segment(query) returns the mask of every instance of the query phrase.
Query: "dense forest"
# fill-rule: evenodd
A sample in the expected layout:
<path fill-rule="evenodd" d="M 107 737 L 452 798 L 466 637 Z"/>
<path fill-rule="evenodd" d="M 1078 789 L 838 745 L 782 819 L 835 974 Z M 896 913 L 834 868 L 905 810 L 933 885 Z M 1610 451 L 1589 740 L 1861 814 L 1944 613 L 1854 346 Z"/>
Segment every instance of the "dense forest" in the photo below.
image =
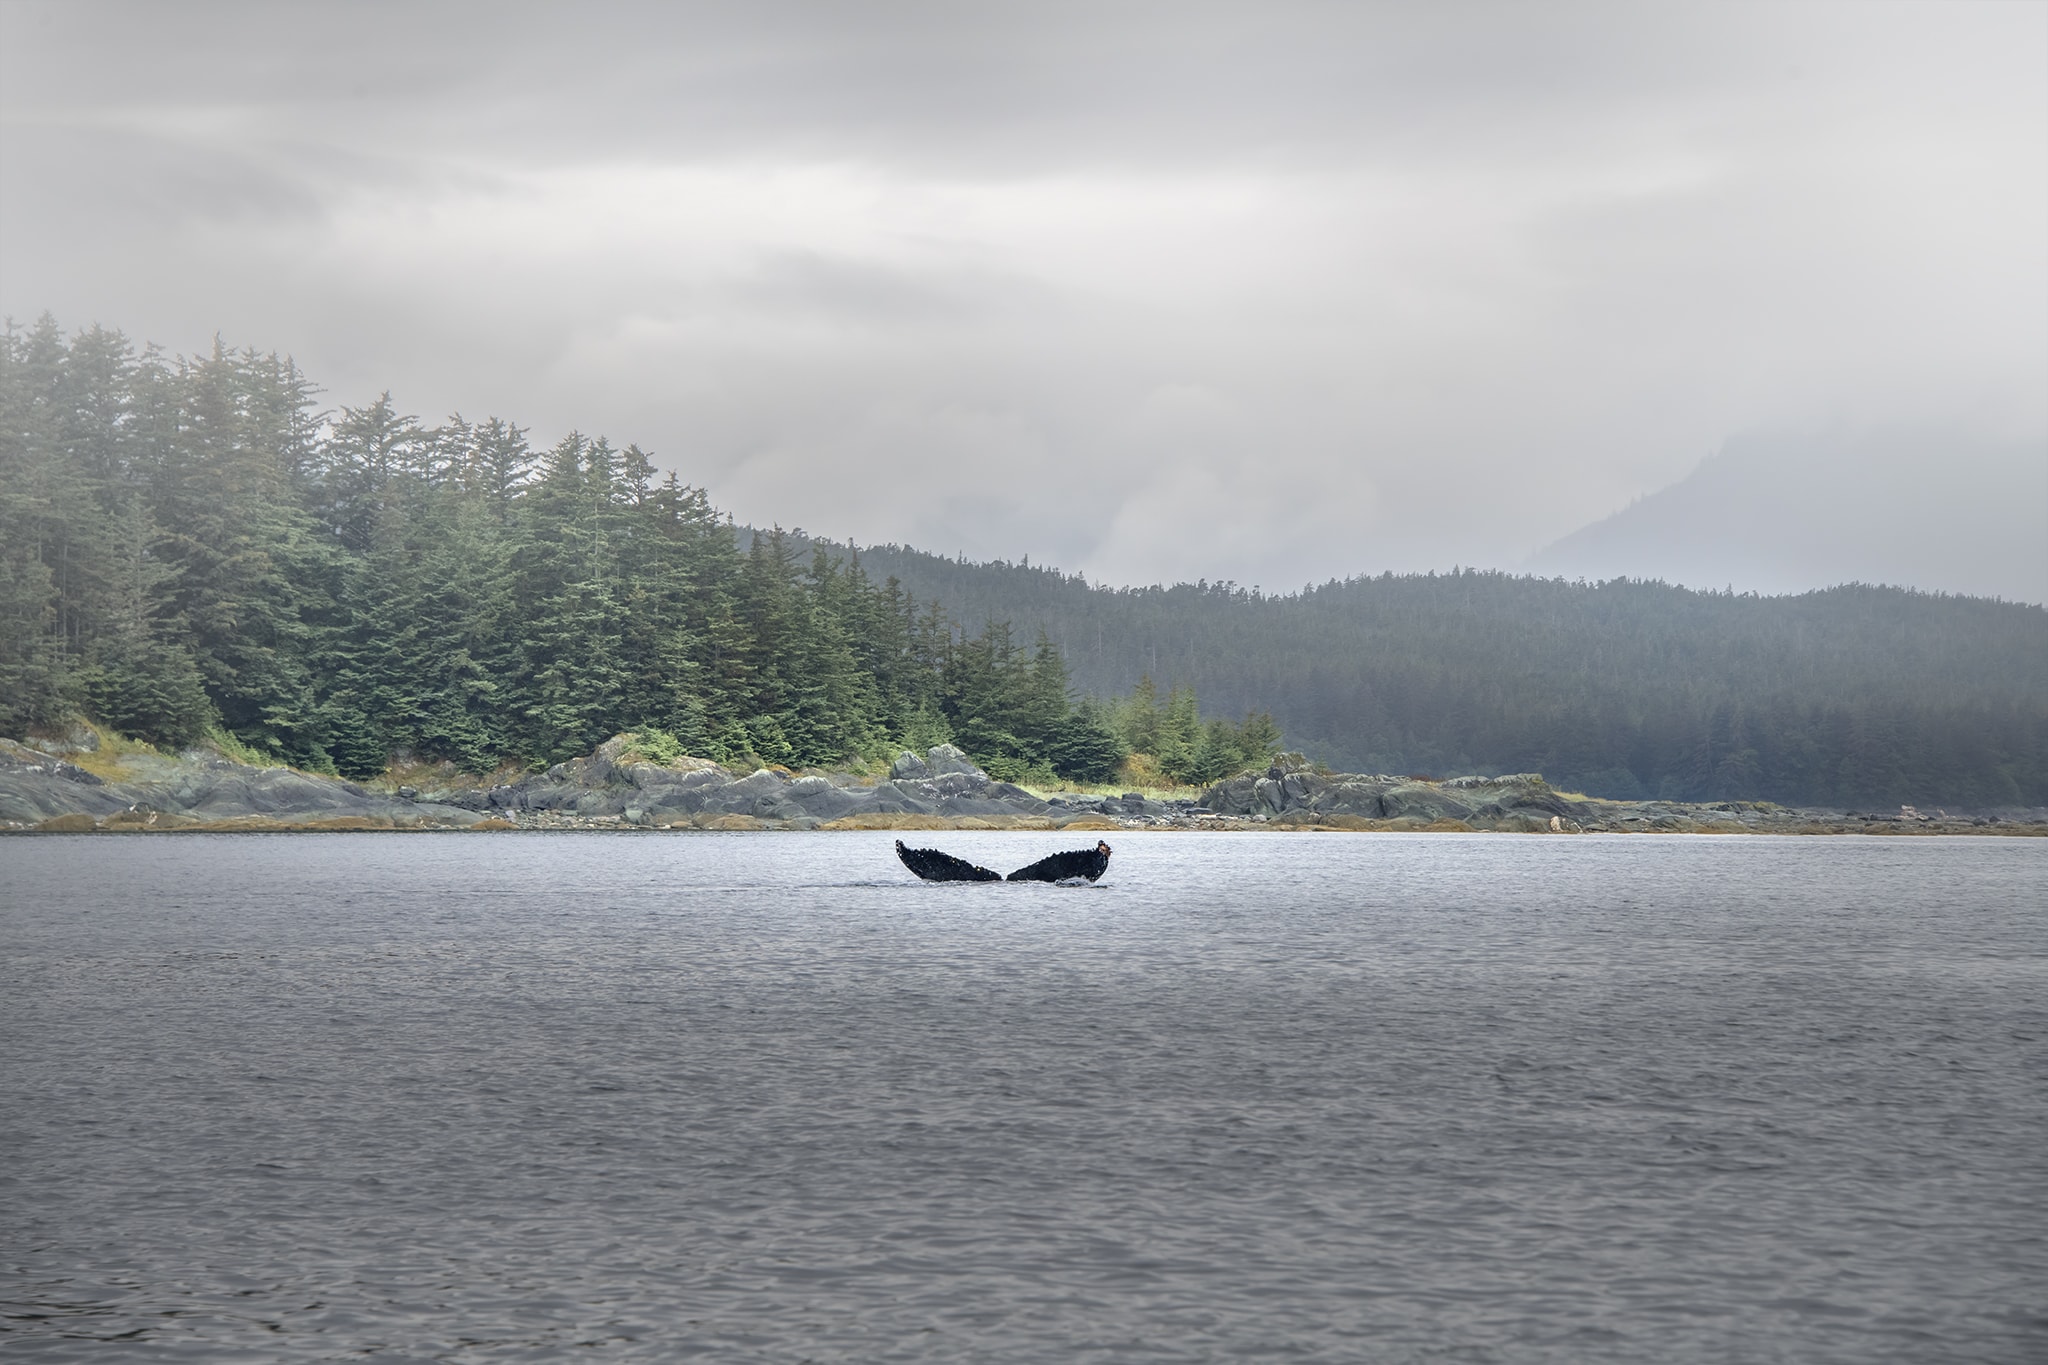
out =
<path fill-rule="evenodd" d="M 1279 596 L 1223 583 L 1112 590 L 1030 564 L 969 564 L 890 545 L 861 550 L 737 527 L 640 449 L 574 434 L 539 450 L 508 420 L 424 425 L 384 400 L 330 411 L 290 361 L 248 351 L 172 359 L 96 327 L 67 338 L 48 317 L 0 344 L 0 734 L 78 714 L 171 746 L 208 736 L 305 767 L 368 776 L 397 756 L 451 760 L 473 770 L 566 758 L 628 728 L 719 761 L 812 765 L 877 759 L 901 746 L 957 741 L 999 777 L 1206 781 L 1290 744 L 1337 768 L 1404 773 L 1543 771 L 1558 785 L 1614 797 L 1747 798 L 1851 806 L 1907 801 L 1965 807 L 2048 803 L 2048 614 L 2038 607 L 1858 586 L 1780 599 L 1708 593 L 1624 580 L 1589 585 L 1473 571 L 1342 580 Z"/>
<path fill-rule="evenodd" d="M 1141 676 L 1193 688 L 1221 713 L 1268 707 L 1292 746 L 1340 770 L 1426 774 L 1540 771 L 1561 787 L 1617 798 L 1758 799 L 1853 808 L 1912 802 L 1967 808 L 2048 804 L 2048 612 L 2037 606 L 1858 585 L 1787 597 L 1692 591 L 1655 582 L 1577 583 L 1483 571 L 1351 578 L 1276 596 L 1226 583 L 1112 589 L 1033 564 L 971 564 L 893 545 L 861 549 L 862 562 L 964 620 L 1007 619 L 1020 631 L 1044 631 L 1064 655 L 1077 688 L 1104 695 L 1123 691 Z"/>
<path fill-rule="evenodd" d="M 97 327 L 67 338 L 48 317 L 0 346 L 0 733 L 18 734 L 80 712 L 123 732 L 175 747 L 207 736 L 303 767 L 364 777 L 398 757 L 452 761 L 472 770 L 569 758 L 628 728 L 655 745 L 729 762 L 814 765 L 887 757 L 900 745 L 957 741 L 999 777 L 1106 781 L 1139 742 L 1158 768 L 1190 781 L 1263 760 L 1279 738 L 1269 719 L 1203 720 L 1186 688 L 1160 702 L 1148 686 L 1117 705 L 1073 700 L 1063 658 L 1045 637 L 1024 645 L 999 621 L 968 635 L 892 581 L 875 582 L 855 557 L 809 552 L 778 532 L 739 539 L 701 490 L 657 474 L 646 452 L 575 434 L 542 451 L 504 419 L 425 426 L 388 402 L 324 412 L 307 377 L 280 357 L 220 349 L 201 359 L 169 359 Z"/>

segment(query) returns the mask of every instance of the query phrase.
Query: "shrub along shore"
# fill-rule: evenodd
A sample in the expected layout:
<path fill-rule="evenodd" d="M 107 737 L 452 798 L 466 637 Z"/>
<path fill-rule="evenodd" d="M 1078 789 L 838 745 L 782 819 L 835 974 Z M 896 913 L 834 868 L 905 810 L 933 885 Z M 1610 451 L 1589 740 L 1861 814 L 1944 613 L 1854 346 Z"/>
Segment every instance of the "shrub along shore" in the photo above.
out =
<path fill-rule="evenodd" d="M 1443 779 L 1323 772 L 1293 755 L 1200 789 L 1101 790 L 1029 788 L 995 778 L 950 744 L 899 754 L 885 773 L 861 774 L 766 767 L 746 772 L 688 756 L 648 757 L 630 733 L 613 737 L 590 754 L 537 771 L 476 778 L 446 764 L 369 783 L 244 762 L 204 745 L 174 755 L 78 725 L 60 734 L 0 742 L 0 832 L 45 833 L 462 830 L 1072 830 L 1161 829 L 1548 833 L 2048 834 L 2048 810 L 1951 815 L 1944 811 L 1853 812 L 1784 807 L 1765 802 L 1619 802 L 1557 791 L 1536 774 Z"/>

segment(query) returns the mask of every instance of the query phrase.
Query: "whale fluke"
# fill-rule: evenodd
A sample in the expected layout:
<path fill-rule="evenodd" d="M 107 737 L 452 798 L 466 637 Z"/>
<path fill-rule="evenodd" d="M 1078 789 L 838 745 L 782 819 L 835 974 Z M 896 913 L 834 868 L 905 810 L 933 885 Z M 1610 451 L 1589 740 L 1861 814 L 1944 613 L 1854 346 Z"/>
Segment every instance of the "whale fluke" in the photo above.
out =
<path fill-rule="evenodd" d="M 1007 880 L 1056 882 L 1080 878 L 1093 882 L 1106 871 L 1111 854 L 1110 846 L 1100 840 L 1095 848 L 1056 853 L 1009 874 Z"/>
<path fill-rule="evenodd" d="M 908 849 L 900 839 L 896 843 L 896 853 L 906 867 L 922 879 L 930 881 L 964 881 L 973 882 L 1002 880 L 1001 874 L 979 866 L 961 858 L 933 849 Z"/>
<path fill-rule="evenodd" d="M 1007 880 L 1057 882 L 1078 879 L 1094 882 L 1106 871 L 1111 854 L 1110 846 L 1100 840 L 1095 848 L 1056 853 L 1009 874 Z M 976 882 L 1006 880 L 1001 875 L 961 858 L 933 849 L 912 849 L 899 840 L 895 842 L 897 855 L 906 867 L 921 879 L 932 881 L 963 881 Z"/>

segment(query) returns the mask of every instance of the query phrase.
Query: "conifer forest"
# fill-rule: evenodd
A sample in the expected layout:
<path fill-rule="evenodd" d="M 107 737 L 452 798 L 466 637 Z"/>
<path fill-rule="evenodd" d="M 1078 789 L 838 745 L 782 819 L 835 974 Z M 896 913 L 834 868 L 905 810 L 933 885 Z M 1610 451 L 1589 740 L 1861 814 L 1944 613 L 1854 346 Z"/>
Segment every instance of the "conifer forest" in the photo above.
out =
<path fill-rule="evenodd" d="M 1785 599 L 1690 591 L 1657 583 L 1577 584 L 1475 572 L 1348 579 L 1275 596 L 1225 583 L 1114 590 L 1030 565 L 970 564 L 892 546 L 861 550 L 738 526 L 639 447 L 575 433 L 538 449 L 512 420 L 422 422 L 381 399 L 332 409 L 289 359 L 245 350 L 176 359 L 96 326 L 68 336 L 48 316 L 0 344 L 0 734 L 79 716 L 168 747 L 212 737 L 311 770 L 373 776 L 396 758 L 451 761 L 468 770 L 561 761 L 626 730 L 718 762 L 830 766 L 950 740 L 1007 779 L 1209 781 L 1292 746 L 1337 767 L 1389 772 L 1536 771 L 1593 794 L 1851 805 L 1900 801 L 1976 806 L 2048 804 L 2048 613 L 2035 606 L 1854 585 Z"/>
<path fill-rule="evenodd" d="M 997 777 L 1108 781 L 1130 755 L 1126 725 L 1155 750 L 1169 780 L 1200 781 L 1266 758 L 1279 738 L 1268 717 L 1201 721 L 1192 694 L 1139 691 L 1121 706 L 1073 699 L 1063 659 L 1047 640 L 1021 641 L 1000 621 L 967 634 L 935 607 L 841 559 L 776 532 L 740 539 L 699 489 L 658 474 L 645 451 L 575 434 L 535 451 L 521 428 L 501 419 L 426 427 L 388 402 L 324 411 L 308 378 L 281 357 L 219 348 L 205 358 L 172 360 L 98 327 L 68 337 L 47 317 L 0 348 L 0 732 L 15 734 L 81 712 L 118 731 L 175 748 L 212 734 L 298 767 L 367 777 L 399 755 L 485 770 L 508 760 L 539 765 L 584 753 L 618 731 L 719 762 L 818 765 L 887 757 L 899 746 L 959 742 Z"/>

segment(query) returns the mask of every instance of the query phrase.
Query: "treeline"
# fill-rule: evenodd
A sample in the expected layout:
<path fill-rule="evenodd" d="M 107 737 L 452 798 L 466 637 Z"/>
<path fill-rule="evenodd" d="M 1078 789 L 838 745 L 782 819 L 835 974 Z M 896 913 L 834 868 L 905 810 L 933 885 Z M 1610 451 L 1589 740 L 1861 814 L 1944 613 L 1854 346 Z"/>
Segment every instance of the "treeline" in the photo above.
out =
<path fill-rule="evenodd" d="M 1247 710 L 1242 722 L 1201 718 L 1195 690 L 1185 685 L 1173 688 L 1163 702 L 1150 675 L 1145 675 L 1125 698 L 1106 705 L 1088 702 L 1131 755 L 1125 773 L 1128 780 L 1145 785 L 1204 785 L 1270 760 L 1281 748 L 1282 733 L 1269 712 Z"/>
<path fill-rule="evenodd" d="M 1083 691 L 1121 693 L 1143 675 L 1194 687 L 1221 714 L 1268 706 L 1293 745 L 1338 770 L 1430 774 L 1541 771 L 1560 786 L 1616 798 L 1755 799 L 1860 809 L 1910 803 L 1956 807 L 2048 804 L 2048 612 L 2037 606 L 1859 585 L 1782 598 L 1692 591 L 1655 582 L 1576 583 L 1478 571 L 1343 579 L 1278 596 L 1224 582 L 1113 590 L 1038 565 L 966 563 L 893 545 L 862 549 L 863 562 L 962 616 L 997 616 L 1050 636 Z"/>
<path fill-rule="evenodd" d="M 212 730 L 299 766 L 367 775 L 401 752 L 476 768 L 578 755 L 620 729 L 662 730 L 688 751 L 730 762 L 834 763 L 952 739 L 1001 777 L 1201 781 L 1267 756 L 1281 740 L 1338 769 L 1402 773 L 1544 771 L 1557 785 L 1615 797 L 1742 798 L 1848 807 L 2048 805 L 2048 612 L 2034 606 L 1854 585 L 1785 599 L 1695 591 L 1629 580 L 1587 584 L 1469 571 L 1341 580 L 1278 596 L 1223 583 L 1108 590 L 1038 566 L 966 563 L 892 546 L 852 551 L 777 532 L 738 535 L 699 490 L 656 474 L 645 452 L 575 435 L 539 451 L 508 421 L 419 423 L 385 401 L 329 413 L 290 362 L 245 351 L 174 360 L 95 327 L 67 340 L 48 318 L 0 344 L 0 732 L 16 733 L 77 711 L 173 746 Z"/>
<path fill-rule="evenodd" d="M 1125 717 L 1182 772 L 1194 757 L 1278 743 L 1270 727 L 1201 724 L 1190 693 L 1168 705 L 1172 723 L 1146 721 L 1143 705 L 1072 704 L 1065 660 L 1045 636 L 1024 648 L 1000 622 L 968 636 L 938 607 L 870 574 L 856 558 L 800 548 L 780 531 L 749 537 L 745 550 L 701 490 L 658 475 L 645 451 L 575 434 L 542 451 L 504 419 L 425 426 L 388 401 L 323 413 L 308 378 L 280 357 L 218 348 L 204 359 L 172 359 L 96 326 L 68 339 L 48 317 L 0 344 L 0 732 L 17 734 L 81 710 L 115 729 L 176 747 L 213 733 L 304 768 L 370 776 L 400 753 L 483 771 L 508 758 L 541 763 L 580 754 L 627 728 L 718 761 L 815 765 L 886 756 L 898 745 L 956 741 L 1001 776 L 1109 780 L 1131 754 Z"/>

